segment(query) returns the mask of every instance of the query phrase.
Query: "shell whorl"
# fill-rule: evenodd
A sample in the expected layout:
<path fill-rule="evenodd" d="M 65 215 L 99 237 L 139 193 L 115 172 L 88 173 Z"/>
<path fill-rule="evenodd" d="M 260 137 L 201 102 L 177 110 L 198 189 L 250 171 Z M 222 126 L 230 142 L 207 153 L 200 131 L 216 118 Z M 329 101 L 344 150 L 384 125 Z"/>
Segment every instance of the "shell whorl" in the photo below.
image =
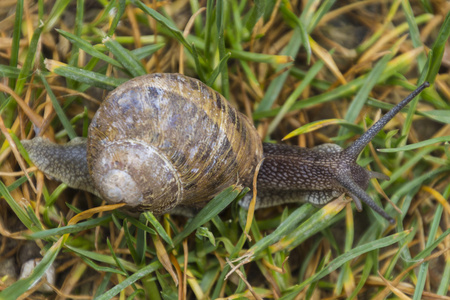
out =
<path fill-rule="evenodd" d="M 262 158 L 262 146 L 257 133 L 249 119 L 232 108 L 221 95 L 199 81 L 179 74 L 152 74 L 135 78 L 120 86 L 108 95 L 94 117 L 89 129 L 88 148 L 88 166 L 95 185 L 104 199 L 111 202 L 125 202 L 139 210 L 150 210 L 157 214 L 161 214 L 180 204 L 195 206 L 201 206 L 229 185 L 241 182 L 248 182 L 257 163 Z"/>

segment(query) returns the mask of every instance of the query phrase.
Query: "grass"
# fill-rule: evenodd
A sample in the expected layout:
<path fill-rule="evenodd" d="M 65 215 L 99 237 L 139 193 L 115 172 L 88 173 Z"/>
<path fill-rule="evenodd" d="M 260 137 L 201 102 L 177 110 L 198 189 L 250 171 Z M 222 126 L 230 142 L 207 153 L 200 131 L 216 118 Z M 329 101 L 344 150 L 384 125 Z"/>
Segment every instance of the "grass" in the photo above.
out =
<path fill-rule="evenodd" d="M 219 298 L 338 299 L 450 299 L 450 205 L 450 148 L 450 86 L 448 48 L 450 29 L 450 5 L 428 1 L 243 1 L 181 1 L 177 2 L 56 0 L 52 6 L 40 0 L 35 4 L 20 0 L 0 4 L 2 38 L 0 42 L 0 109 L 1 113 L 0 186 L 0 262 L 17 257 L 24 238 L 41 247 L 42 260 L 29 278 L 18 280 L 12 275 L 0 279 L 0 299 L 32 298 L 120 299 L 215 299 Z M 105 94 L 132 77 L 154 72 L 180 72 L 200 79 L 220 92 L 245 114 L 253 118 L 258 131 L 265 141 L 278 142 L 292 131 L 287 143 L 310 147 L 327 142 L 335 142 L 345 147 L 379 116 L 379 109 L 387 110 L 425 80 L 433 84 L 380 133 L 361 155 L 359 163 L 390 176 L 391 180 L 372 184 L 368 191 L 398 222 L 391 226 L 365 206 L 363 213 L 354 212 L 351 204 L 342 197 L 319 209 L 308 204 L 277 207 L 248 213 L 237 205 L 237 200 L 247 191 L 238 186 L 227 188 L 192 219 L 167 215 L 157 218 L 149 212 L 134 218 L 88 194 L 47 179 L 33 167 L 19 140 L 42 134 L 61 143 L 86 134 L 89 122 Z M 36 290 L 43 282 L 35 284 L 52 264 L 56 267 L 57 279 L 53 293 L 44 296 Z M 383 198 L 388 198 L 399 208 L 398 212 Z"/>

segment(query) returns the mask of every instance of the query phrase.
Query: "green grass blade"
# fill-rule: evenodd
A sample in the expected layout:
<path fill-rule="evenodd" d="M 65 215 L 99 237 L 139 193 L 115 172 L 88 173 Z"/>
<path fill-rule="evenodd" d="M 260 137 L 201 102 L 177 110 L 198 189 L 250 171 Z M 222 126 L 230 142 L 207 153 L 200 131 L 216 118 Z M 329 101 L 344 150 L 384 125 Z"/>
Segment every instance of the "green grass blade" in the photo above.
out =
<path fill-rule="evenodd" d="M 63 13 L 65 12 L 67 6 L 70 2 L 70 0 L 57 0 L 53 5 L 50 13 L 44 24 L 44 31 L 47 32 L 51 30 L 58 21 Z"/>
<path fill-rule="evenodd" d="M 209 86 L 212 86 L 217 78 L 223 71 L 227 66 L 227 62 L 230 57 L 230 53 L 227 53 L 221 60 L 218 65 L 213 71 L 211 75 L 206 84 Z"/>
<path fill-rule="evenodd" d="M 0 292 L 0 299 L 4 300 L 17 299 L 25 293 L 29 289 L 33 286 L 43 277 L 45 273 L 48 269 L 53 263 L 57 256 L 60 251 L 62 244 L 62 240 L 53 245 L 47 252 L 37 266 L 33 270 L 29 277 L 16 281 L 16 282 Z"/>
<path fill-rule="evenodd" d="M 132 3 L 138 7 L 143 11 L 154 18 L 156 20 L 170 31 L 179 42 L 182 43 L 185 48 L 192 54 L 192 50 L 191 47 L 187 41 L 184 37 L 182 32 L 173 24 L 174 23 L 156 11 L 151 8 L 150 8 L 138 0 L 132 0 Z"/>
<path fill-rule="evenodd" d="M 424 262 L 419 269 L 418 276 L 418 280 L 416 284 L 413 299 L 419 300 L 421 296 L 424 289 L 428 273 L 429 262 Z M 437 236 L 443 211 L 444 209 L 442 205 L 438 205 L 436 209 L 430 229 L 429 237 L 433 237 Z M 450 184 L 442 195 L 447 200 L 450 195 Z M 433 238 L 429 238 L 426 243 L 426 248 L 430 248 L 433 247 L 433 243 L 434 239 Z"/>
<path fill-rule="evenodd" d="M 441 136 L 443 137 L 434 138 L 423 141 L 417 143 L 404 146 L 395 148 L 385 149 L 379 149 L 377 150 L 381 152 L 390 153 L 401 152 L 420 148 L 435 144 L 437 143 L 450 142 L 450 136 Z"/>
<path fill-rule="evenodd" d="M 250 32 L 251 32 L 256 24 L 257 21 L 264 15 L 266 4 L 264 0 L 255 0 L 254 2 L 254 6 L 252 7 L 250 11 L 247 19 L 247 23 L 245 25 L 246 29 Z"/>
<path fill-rule="evenodd" d="M 15 19 L 14 24 L 14 28 L 13 32 L 11 50 L 11 54 L 9 66 L 13 67 L 17 67 L 20 47 L 19 49 L 19 47 L 22 25 L 23 11 L 24 1 L 22 0 L 18 0 L 16 4 Z M 10 86 L 13 90 L 14 88 L 14 81 L 10 81 Z"/>
<path fill-rule="evenodd" d="M 44 230 L 39 231 L 29 235 L 29 238 L 34 239 L 44 239 L 52 237 L 61 236 L 65 234 L 78 233 L 107 223 L 111 221 L 111 215 L 107 215 L 105 216 L 86 221 L 81 222 L 73 225 L 68 225 L 61 227 Z"/>
<path fill-rule="evenodd" d="M 173 241 L 172 240 L 167 233 L 164 228 L 154 216 L 151 212 L 148 211 L 143 214 L 149 223 L 150 222 L 158 234 L 166 243 L 172 247 L 174 247 Z"/>
<path fill-rule="evenodd" d="M 111 3 L 117 3 L 115 15 L 108 32 L 108 36 L 112 36 L 114 33 L 119 22 L 125 11 L 126 5 L 126 1 L 124 0 L 120 0 L 116 1 L 112 1 Z"/>
<path fill-rule="evenodd" d="M 430 65 L 430 70 L 426 79 L 426 81 L 429 81 L 430 83 L 434 83 L 436 77 L 439 72 L 447 41 L 449 40 L 450 34 L 450 11 L 446 16 L 444 22 L 439 31 L 439 33 L 431 49 L 433 54 Z"/>
<path fill-rule="evenodd" d="M 8 66 L 4 65 L 0 65 L 0 75 L 1 77 L 10 78 L 18 78 L 21 71 L 21 70 L 16 67 Z M 11 82 L 13 82 L 12 79 Z"/>
<path fill-rule="evenodd" d="M 63 126 L 71 139 L 73 139 L 77 137 L 77 135 L 72 127 L 71 123 L 70 122 L 61 107 L 52 90 L 47 81 L 43 75 L 44 74 L 39 74 L 41 80 L 44 85 L 48 95 L 50 97 L 53 107 L 54 108 L 57 115 Z"/>
<path fill-rule="evenodd" d="M 139 60 L 130 51 L 126 49 L 117 42 L 109 37 L 106 37 L 103 41 L 103 43 L 113 54 L 126 70 L 127 70 L 135 77 L 141 76 L 147 74 L 143 66 Z"/>
<path fill-rule="evenodd" d="M 33 230 L 35 229 L 33 223 L 22 206 L 13 199 L 7 188 L 1 180 L 0 182 L 0 194 L 6 201 L 10 207 L 21 221 L 23 225 L 25 225 L 28 229 Z"/>
<path fill-rule="evenodd" d="M 294 299 L 296 295 L 308 285 L 313 282 L 320 279 L 329 274 L 338 268 L 342 266 L 345 262 L 350 261 L 355 258 L 363 254 L 371 251 L 389 246 L 407 237 L 410 232 L 408 231 L 402 231 L 404 232 L 397 233 L 365 244 L 354 248 L 348 252 L 343 254 L 339 256 L 327 265 L 324 269 L 310 277 L 301 283 L 293 287 L 291 291 L 286 295 L 280 298 L 283 300 Z"/>
<path fill-rule="evenodd" d="M 111 289 L 107 291 L 102 295 L 98 297 L 95 298 L 95 300 L 107 300 L 112 298 L 119 293 L 124 289 L 138 280 L 157 270 L 161 267 L 159 261 L 154 261 L 145 267 L 136 272 L 125 279 L 121 282 L 116 285 Z"/>
<path fill-rule="evenodd" d="M 281 121 L 304 90 L 310 83 L 321 69 L 323 68 L 324 63 L 321 59 L 313 65 L 309 70 L 303 80 L 291 94 L 284 103 L 279 112 L 269 126 L 267 134 L 270 135 L 278 126 Z"/>
<path fill-rule="evenodd" d="M 118 79 L 104 75 L 99 73 L 81 69 L 53 61 L 46 60 L 46 65 L 49 70 L 53 72 L 64 77 L 70 78 L 77 81 L 108 90 L 112 90 L 127 80 L 128 79 Z"/>
<path fill-rule="evenodd" d="M 94 48 L 90 43 L 83 39 L 75 35 L 65 31 L 61 29 L 55 29 L 56 31 L 66 38 L 74 45 L 75 45 L 87 53 L 94 57 L 101 59 L 106 62 L 117 67 L 122 67 L 120 66 L 122 65 L 112 58 Z"/>
<path fill-rule="evenodd" d="M 136 58 L 140 60 L 152 55 L 154 53 L 164 47 L 166 45 L 163 43 L 156 43 L 158 44 L 148 45 L 131 51 Z"/>
<path fill-rule="evenodd" d="M 447 124 L 450 124 L 450 111 L 448 110 L 432 110 L 428 111 L 424 111 L 419 113 L 429 119 L 439 122 Z"/>
<path fill-rule="evenodd" d="M 220 212 L 239 196 L 241 189 L 235 186 L 231 186 L 224 190 L 207 204 L 186 226 L 183 231 L 176 235 L 172 240 L 175 245 L 179 244 L 182 240 L 194 231 L 199 227 L 207 222 Z"/>
<path fill-rule="evenodd" d="M 401 2 L 404 13 L 408 24 L 410 36 L 411 39 L 414 47 L 417 48 L 422 47 L 423 45 L 421 41 L 419 29 L 414 19 L 414 14 L 412 10 L 411 5 L 408 1 L 402 0 Z M 424 53 L 422 53 L 418 56 L 417 60 L 418 66 L 418 70 L 420 71 L 424 68 L 426 60 L 426 57 Z"/>
<path fill-rule="evenodd" d="M 287 19 L 291 21 L 298 26 L 299 31 L 301 39 L 301 42 L 305 49 L 307 56 L 307 63 L 309 66 L 310 62 L 312 53 L 310 42 L 309 39 L 309 35 L 302 22 L 300 18 L 297 18 L 293 12 L 286 7 L 286 5 L 282 5 L 280 8 L 282 13 L 284 14 Z"/>
<path fill-rule="evenodd" d="M 349 122 L 354 122 L 360 114 L 361 110 L 363 107 L 371 91 L 378 81 L 387 64 L 391 59 L 395 53 L 391 52 L 378 61 L 375 66 L 370 72 L 350 105 L 345 116 L 345 120 Z M 341 136 L 347 134 L 348 130 L 342 127 L 339 131 L 338 136 Z"/>
<path fill-rule="evenodd" d="M 301 222 L 307 217 L 311 215 L 316 209 L 310 204 L 304 204 L 298 208 L 284 221 L 277 227 L 275 231 L 261 239 L 248 250 L 248 253 L 250 253 L 254 256 L 266 249 L 270 245 L 274 244 L 287 234 L 296 228 L 300 222 Z"/>

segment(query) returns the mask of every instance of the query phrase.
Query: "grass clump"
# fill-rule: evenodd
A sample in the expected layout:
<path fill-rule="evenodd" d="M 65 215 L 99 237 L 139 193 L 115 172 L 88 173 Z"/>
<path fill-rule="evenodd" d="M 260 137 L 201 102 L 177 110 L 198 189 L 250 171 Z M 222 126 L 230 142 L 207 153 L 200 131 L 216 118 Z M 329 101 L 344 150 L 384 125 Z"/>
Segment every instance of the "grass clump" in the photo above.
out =
<path fill-rule="evenodd" d="M 450 31 L 450 6 L 426 1 L 215 1 L 124 1 L 57 0 L 51 5 L 41 0 L 34 3 L 21 0 L 1 3 L 0 108 L 1 113 L 0 188 L 0 262 L 14 261 L 16 271 L 1 278 L 0 299 L 33 298 L 111 299 L 115 297 L 163 299 L 271 298 L 282 299 L 383 299 L 393 294 L 399 298 L 424 299 L 447 299 L 450 294 L 449 223 L 450 170 L 448 142 L 450 138 L 450 65 L 448 42 Z M 342 197 L 319 209 L 309 205 L 281 207 L 257 211 L 253 217 L 235 203 L 247 191 L 236 185 L 226 189 L 192 219 L 167 215 L 157 219 L 149 212 L 135 218 L 122 213 L 117 205 L 102 205 L 101 200 L 87 193 L 67 189 L 66 185 L 47 180 L 31 164 L 19 140 L 41 135 L 62 143 L 87 134 L 87 127 L 105 94 L 130 78 L 155 72 L 178 72 L 198 78 L 220 92 L 236 107 L 253 119 L 264 141 L 277 142 L 298 127 L 288 142 L 305 148 L 332 141 L 344 147 L 379 116 L 379 109 L 387 110 L 425 80 L 433 84 L 380 133 L 361 155 L 359 163 L 390 176 L 391 180 L 372 184 L 369 196 L 385 206 L 388 213 L 399 216 L 393 227 L 366 208 L 362 213 L 353 213 L 352 206 Z M 31 243 L 39 247 L 34 256 L 42 259 L 29 278 L 17 280 L 21 248 Z M 45 273 L 52 265 L 56 266 L 56 281 L 52 294 L 42 295 L 38 291 Z M 397 213 L 391 204 L 383 202 L 387 197 L 399 208 Z"/>

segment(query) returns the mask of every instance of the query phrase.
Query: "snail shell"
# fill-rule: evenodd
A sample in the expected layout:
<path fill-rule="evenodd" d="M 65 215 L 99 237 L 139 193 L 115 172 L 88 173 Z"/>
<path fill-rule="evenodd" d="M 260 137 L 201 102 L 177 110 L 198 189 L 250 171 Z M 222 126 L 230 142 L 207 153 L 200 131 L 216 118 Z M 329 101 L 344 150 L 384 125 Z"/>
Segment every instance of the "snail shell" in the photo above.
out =
<path fill-rule="evenodd" d="M 198 80 L 178 74 L 152 74 L 135 78 L 123 84 L 110 93 L 95 115 L 89 128 L 87 147 L 87 156 L 89 172 L 94 184 L 102 198 L 110 202 L 124 202 L 138 210 L 149 210 L 157 214 L 161 214 L 179 205 L 199 207 L 230 185 L 248 181 L 263 153 L 261 141 L 255 129 L 249 119 L 231 107 L 221 95 Z"/>

